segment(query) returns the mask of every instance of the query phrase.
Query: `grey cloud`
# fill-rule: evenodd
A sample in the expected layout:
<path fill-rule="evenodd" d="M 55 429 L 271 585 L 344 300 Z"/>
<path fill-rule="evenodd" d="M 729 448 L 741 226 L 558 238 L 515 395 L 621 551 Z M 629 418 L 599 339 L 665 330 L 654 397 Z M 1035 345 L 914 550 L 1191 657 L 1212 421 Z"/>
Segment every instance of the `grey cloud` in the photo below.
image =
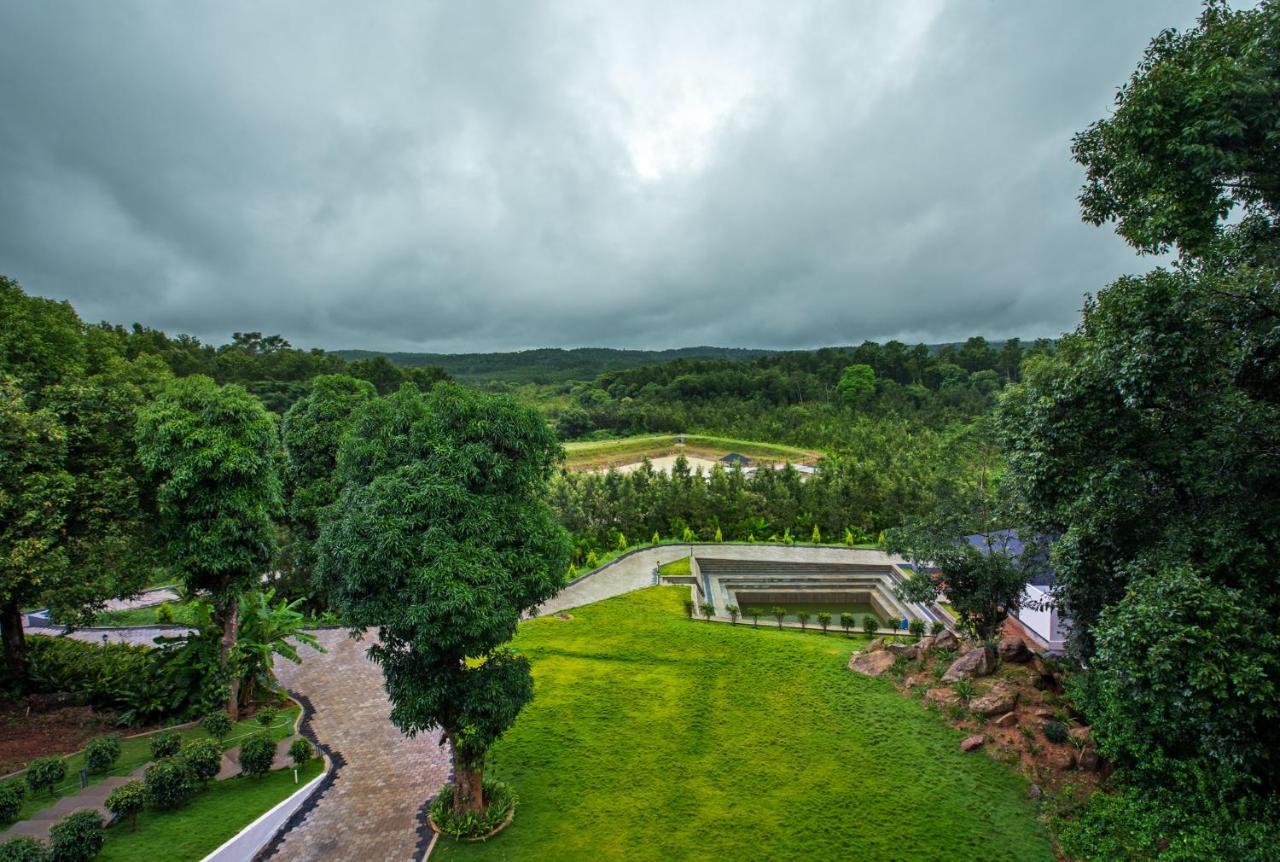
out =
<path fill-rule="evenodd" d="M 582 345 L 665 347 L 702 343 L 786 348 L 894 337 L 921 339 L 1054 335 L 1073 325 L 1084 296 L 1120 274 L 1149 268 L 1108 231 L 1080 223 L 1074 199 L 1081 175 L 1068 156 L 1070 135 L 1104 113 L 1150 37 L 1164 26 L 1187 26 L 1199 7 L 1193 0 L 1056 4 L 1015 2 L 612 4 L 558 3 L 388 4 L 84 3 L 0 6 L 0 112 L 0 269 L 39 294 L 69 298 L 88 319 L 146 323 L 222 342 L 235 328 L 279 332 L 302 346 L 469 350 Z"/>

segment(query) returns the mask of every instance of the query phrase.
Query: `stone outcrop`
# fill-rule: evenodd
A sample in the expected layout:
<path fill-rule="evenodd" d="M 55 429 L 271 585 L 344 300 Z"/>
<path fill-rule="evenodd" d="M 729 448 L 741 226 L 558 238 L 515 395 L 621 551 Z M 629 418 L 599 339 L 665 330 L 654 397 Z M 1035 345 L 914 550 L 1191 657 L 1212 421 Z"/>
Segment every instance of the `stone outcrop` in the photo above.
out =
<path fill-rule="evenodd" d="M 955 682 L 961 679 L 971 678 L 989 675 L 995 671 L 997 663 L 994 650 L 984 647 L 978 647 L 956 659 L 948 668 L 942 677 L 940 682 L 947 683 Z"/>
<path fill-rule="evenodd" d="M 933 648 L 940 650 L 957 650 L 959 647 L 959 641 L 955 634 L 949 630 L 945 630 L 934 637 Z"/>
<path fill-rule="evenodd" d="M 973 735 L 963 740 L 960 744 L 960 749 L 965 752 L 973 751 L 981 747 L 985 743 L 985 738 L 981 735 Z"/>
<path fill-rule="evenodd" d="M 866 650 L 867 653 L 872 653 L 884 650 L 885 647 L 883 638 L 877 637 L 868 644 Z"/>
<path fill-rule="evenodd" d="M 916 645 L 919 654 L 922 656 L 933 648 L 935 638 L 932 636 L 923 636 Z"/>
<path fill-rule="evenodd" d="M 1096 771 L 1101 768 L 1101 758 L 1096 749 L 1092 747 L 1088 747 L 1081 751 L 1078 758 L 1077 765 L 1080 770 L 1090 772 Z"/>
<path fill-rule="evenodd" d="M 1010 711 L 998 717 L 994 722 L 995 725 L 1004 728 L 1013 727 L 1018 725 L 1018 717 L 1016 712 Z"/>
<path fill-rule="evenodd" d="M 1016 635 L 1009 635 L 1002 639 L 998 646 L 997 651 L 1001 660 L 1013 663 L 1023 663 L 1028 662 L 1033 658 L 1032 653 L 1022 638 Z"/>
<path fill-rule="evenodd" d="M 990 689 L 980 696 L 973 699 L 969 705 L 970 711 L 978 715 L 986 717 L 1009 713 L 1016 707 L 1018 696 L 1017 690 L 998 681 Z"/>
<path fill-rule="evenodd" d="M 1075 755 L 1071 750 L 1063 748 L 1055 748 L 1046 752 L 1045 760 L 1048 766 L 1057 770 L 1063 771 L 1072 769 L 1075 765 Z"/>
<path fill-rule="evenodd" d="M 918 647 L 914 644 L 907 644 L 893 643 L 886 646 L 887 651 L 895 656 L 900 656 L 915 660 L 918 654 Z"/>
<path fill-rule="evenodd" d="M 854 653 L 848 664 L 848 669 L 855 672 L 871 677 L 878 677 L 894 665 L 895 657 L 892 653 L 884 651 L 863 653 Z"/>

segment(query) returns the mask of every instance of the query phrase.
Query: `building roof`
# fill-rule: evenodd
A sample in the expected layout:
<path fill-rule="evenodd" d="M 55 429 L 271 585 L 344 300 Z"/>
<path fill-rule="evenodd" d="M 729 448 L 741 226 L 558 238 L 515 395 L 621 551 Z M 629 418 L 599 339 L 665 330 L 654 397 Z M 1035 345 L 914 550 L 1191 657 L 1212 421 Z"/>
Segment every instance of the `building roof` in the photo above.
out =
<path fill-rule="evenodd" d="M 994 550 L 1015 558 L 1020 557 L 1027 549 L 1027 545 L 1019 536 L 1016 530 L 1007 529 L 992 532 L 989 537 Z M 1048 563 L 1047 546 L 1032 548 L 1037 557 L 1034 561 L 1034 573 L 1030 581 L 1032 585 L 1043 588 L 1053 587 L 1056 583 L 1056 576 Z M 988 536 L 983 534 L 973 534 L 964 537 L 967 543 L 985 553 L 988 551 Z"/>

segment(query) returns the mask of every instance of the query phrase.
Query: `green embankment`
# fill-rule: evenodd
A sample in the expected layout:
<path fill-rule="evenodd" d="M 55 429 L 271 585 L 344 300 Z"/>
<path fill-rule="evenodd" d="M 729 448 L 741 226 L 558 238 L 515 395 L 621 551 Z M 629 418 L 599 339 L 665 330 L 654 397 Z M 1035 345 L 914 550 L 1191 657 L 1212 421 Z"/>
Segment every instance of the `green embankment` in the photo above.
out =
<path fill-rule="evenodd" d="M 536 697 L 490 754 L 489 773 L 512 784 L 520 800 L 513 825 L 493 840 L 475 845 L 442 841 L 435 852 L 442 860 L 624 860 L 735 859 L 822 860 L 843 858 L 981 860 L 985 862 L 1049 862 L 1054 858 L 1046 831 L 1036 817 L 1023 776 L 981 754 L 963 754 L 957 746 L 963 735 L 917 701 L 900 695 L 889 680 L 858 677 L 844 667 L 858 638 L 686 620 L 682 606 L 688 588 L 656 587 L 574 610 L 572 619 L 540 618 L 522 624 L 514 646 L 533 663 Z"/>
<path fill-rule="evenodd" d="M 200 792 L 185 806 L 174 811 L 147 810 L 138 817 L 137 831 L 130 831 L 127 825 L 118 824 L 108 829 L 106 842 L 95 862 L 197 862 L 320 773 L 323 765 L 321 758 L 314 758 L 298 772 L 298 781 L 295 785 L 293 769 L 283 769 L 259 778 L 236 777 L 212 783 Z"/>

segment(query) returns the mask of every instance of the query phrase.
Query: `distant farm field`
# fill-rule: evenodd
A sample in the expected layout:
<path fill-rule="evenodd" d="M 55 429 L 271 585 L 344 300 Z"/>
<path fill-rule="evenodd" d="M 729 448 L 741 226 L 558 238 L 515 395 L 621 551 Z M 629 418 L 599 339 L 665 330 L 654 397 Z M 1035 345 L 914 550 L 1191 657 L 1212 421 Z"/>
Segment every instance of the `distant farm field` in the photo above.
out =
<path fill-rule="evenodd" d="M 821 452 L 770 443 L 702 435 L 647 435 L 616 439 L 566 444 L 566 468 L 575 471 L 603 470 L 638 463 L 647 457 L 651 460 L 684 454 L 687 458 L 713 462 L 731 453 L 736 453 L 756 461 L 768 463 L 786 462 L 813 464 L 822 458 Z"/>

